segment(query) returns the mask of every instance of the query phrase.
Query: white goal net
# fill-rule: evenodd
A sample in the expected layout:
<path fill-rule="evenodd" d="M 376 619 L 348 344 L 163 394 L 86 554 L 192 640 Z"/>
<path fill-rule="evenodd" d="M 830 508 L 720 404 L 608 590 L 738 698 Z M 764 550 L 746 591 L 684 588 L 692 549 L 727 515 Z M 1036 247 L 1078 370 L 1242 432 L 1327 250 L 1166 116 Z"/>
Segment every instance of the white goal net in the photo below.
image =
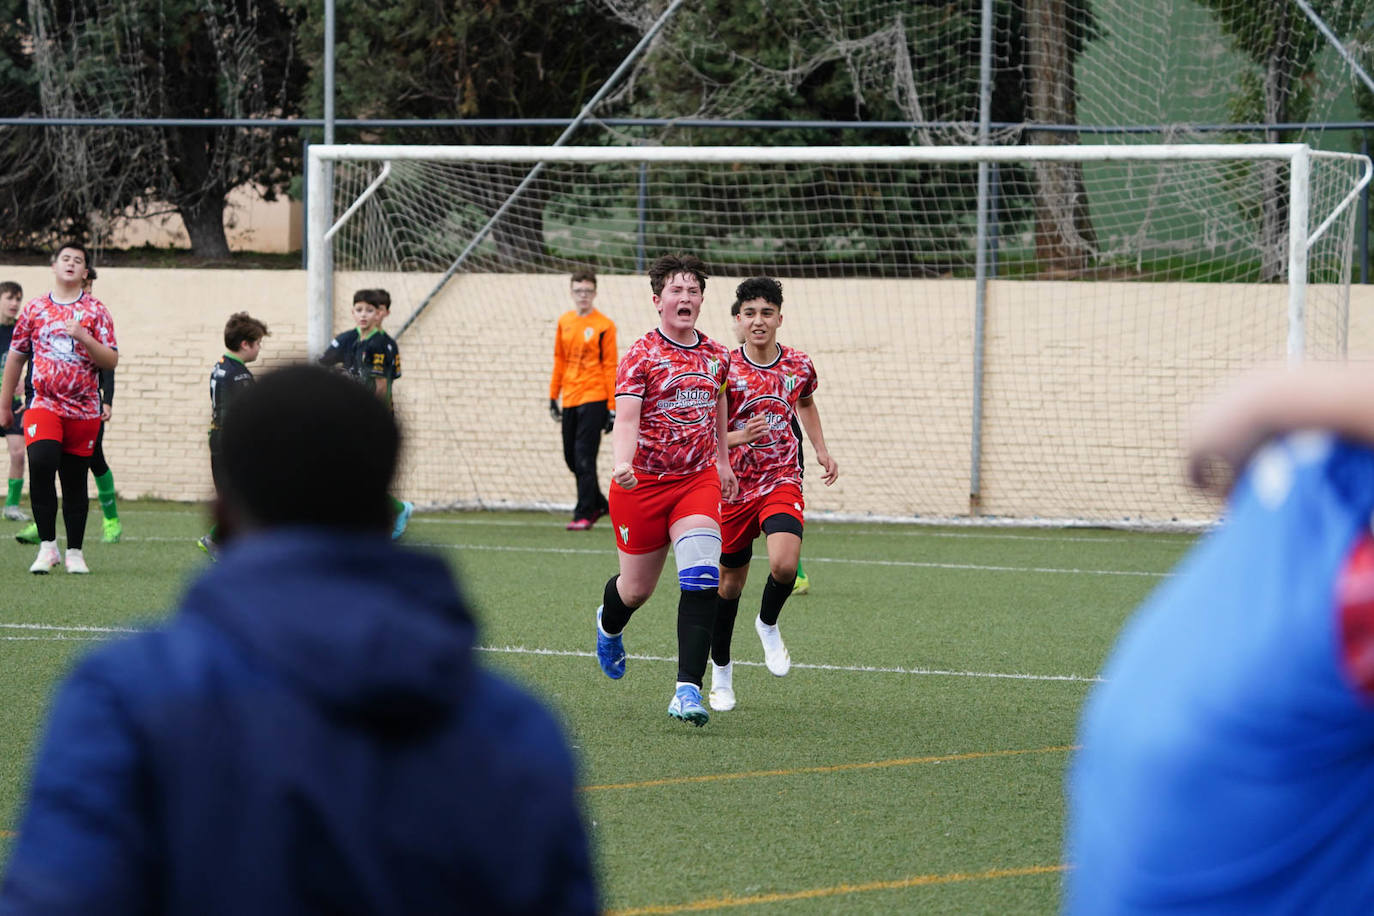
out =
<path fill-rule="evenodd" d="M 345 326 L 353 290 L 381 285 L 395 300 L 387 330 L 399 337 L 405 375 L 395 391 L 408 445 L 398 492 L 425 505 L 570 508 L 574 489 L 547 406 L 555 322 L 570 307 L 569 274 L 588 266 L 599 275 L 597 307 L 617 323 L 621 351 L 658 322 L 644 269 L 659 254 L 680 250 L 703 256 L 711 270 L 700 329 L 733 346 L 729 309 L 738 280 L 760 273 L 780 277 L 786 294 L 780 339 L 811 354 L 821 379 L 817 397 L 829 445 L 844 470 L 836 487 L 808 486 L 809 511 L 889 519 L 1036 520 L 1153 526 L 1211 520 L 1218 508 L 1183 486 L 1180 445 L 1192 409 L 1227 378 L 1254 366 L 1345 355 L 1355 196 L 1368 177 L 1369 160 L 1296 144 L 1207 146 L 725 148 L 311 147 L 308 232 L 313 352 Z"/>

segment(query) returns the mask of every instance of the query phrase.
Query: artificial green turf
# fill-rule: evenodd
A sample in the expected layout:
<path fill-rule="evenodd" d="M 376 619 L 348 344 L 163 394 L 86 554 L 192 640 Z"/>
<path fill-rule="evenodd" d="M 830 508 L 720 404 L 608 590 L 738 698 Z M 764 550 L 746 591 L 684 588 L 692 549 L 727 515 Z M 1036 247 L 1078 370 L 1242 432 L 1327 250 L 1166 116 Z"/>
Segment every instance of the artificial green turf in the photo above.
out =
<path fill-rule="evenodd" d="M 607 525 L 582 534 L 565 532 L 561 516 L 514 513 L 435 513 L 416 516 L 406 541 L 450 559 L 479 620 L 484 662 L 531 687 L 558 711 L 581 760 L 584 801 L 608 910 L 628 912 L 685 912 L 725 899 L 748 913 L 1051 913 L 1057 905 L 1061 873 L 1062 781 L 1079 710 L 1117 630 L 1140 599 L 1161 583 L 1192 537 L 1085 529 L 971 529 L 812 522 L 802 552 L 813 592 L 790 600 L 780 620 L 795 666 L 785 679 L 768 675 L 751 625 L 767 568 L 759 545 L 735 630 L 737 708 L 694 730 L 665 715 L 675 676 L 675 592 L 671 560 L 657 592 L 627 628 L 628 674 L 616 683 L 601 676 L 591 655 L 593 612 L 617 559 Z M 124 505 L 125 540 L 101 545 L 94 516 L 86 554 L 94 573 L 86 578 L 26 573 L 36 548 L 0 541 L 0 725 L 0 831 L 16 831 L 25 774 L 53 684 L 98 632 L 59 628 L 144 626 L 159 618 L 205 561 L 193 543 L 206 527 L 200 507 L 159 503 Z M 13 840 L 0 834 L 0 862 Z"/>

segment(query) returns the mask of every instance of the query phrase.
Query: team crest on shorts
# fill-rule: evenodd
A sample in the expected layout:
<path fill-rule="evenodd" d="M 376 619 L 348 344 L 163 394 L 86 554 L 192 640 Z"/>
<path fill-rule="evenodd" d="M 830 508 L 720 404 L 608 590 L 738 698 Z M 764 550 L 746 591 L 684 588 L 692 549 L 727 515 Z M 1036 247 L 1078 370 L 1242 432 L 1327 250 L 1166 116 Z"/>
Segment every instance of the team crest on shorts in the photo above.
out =
<path fill-rule="evenodd" d="M 30 437 L 35 436 L 37 431 L 37 424 L 31 424 L 28 428 L 27 432 Z"/>
<path fill-rule="evenodd" d="M 628 525 L 622 525 L 618 527 L 620 535 L 623 542 L 628 543 L 629 530 Z"/>

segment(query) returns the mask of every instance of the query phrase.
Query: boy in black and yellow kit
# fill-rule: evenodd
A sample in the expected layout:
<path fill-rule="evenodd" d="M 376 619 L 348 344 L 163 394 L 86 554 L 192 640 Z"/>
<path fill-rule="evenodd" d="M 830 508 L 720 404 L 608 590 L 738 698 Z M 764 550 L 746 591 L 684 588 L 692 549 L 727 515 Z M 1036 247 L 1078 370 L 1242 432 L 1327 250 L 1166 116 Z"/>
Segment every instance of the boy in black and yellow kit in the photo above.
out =
<path fill-rule="evenodd" d="M 339 368 L 348 375 L 373 390 L 390 409 L 392 403 L 392 385 L 402 375 L 398 344 L 380 327 L 390 311 L 391 298 L 386 289 L 359 289 L 354 295 L 352 310 L 357 327 L 337 335 L 320 358 L 320 364 Z M 397 539 L 402 535 L 414 510 L 413 502 L 399 500 L 391 496 L 394 518 L 392 538 Z"/>

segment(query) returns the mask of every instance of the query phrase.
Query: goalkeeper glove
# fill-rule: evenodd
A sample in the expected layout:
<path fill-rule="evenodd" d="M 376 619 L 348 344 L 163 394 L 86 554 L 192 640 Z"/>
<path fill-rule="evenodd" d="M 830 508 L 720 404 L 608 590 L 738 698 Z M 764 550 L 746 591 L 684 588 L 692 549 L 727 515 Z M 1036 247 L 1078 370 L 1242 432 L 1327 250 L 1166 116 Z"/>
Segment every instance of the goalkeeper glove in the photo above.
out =
<path fill-rule="evenodd" d="M 562 417 L 562 412 L 559 407 L 557 399 L 549 399 L 549 409 L 551 417 L 554 421 L 560 421 Z"/>
<path fill-rule="evenodd" d="M 608 416 L 603 428 L 603 433 L 611 433 L 613 429 L 615 420 L 615 410 L 608 411 Z"/>

